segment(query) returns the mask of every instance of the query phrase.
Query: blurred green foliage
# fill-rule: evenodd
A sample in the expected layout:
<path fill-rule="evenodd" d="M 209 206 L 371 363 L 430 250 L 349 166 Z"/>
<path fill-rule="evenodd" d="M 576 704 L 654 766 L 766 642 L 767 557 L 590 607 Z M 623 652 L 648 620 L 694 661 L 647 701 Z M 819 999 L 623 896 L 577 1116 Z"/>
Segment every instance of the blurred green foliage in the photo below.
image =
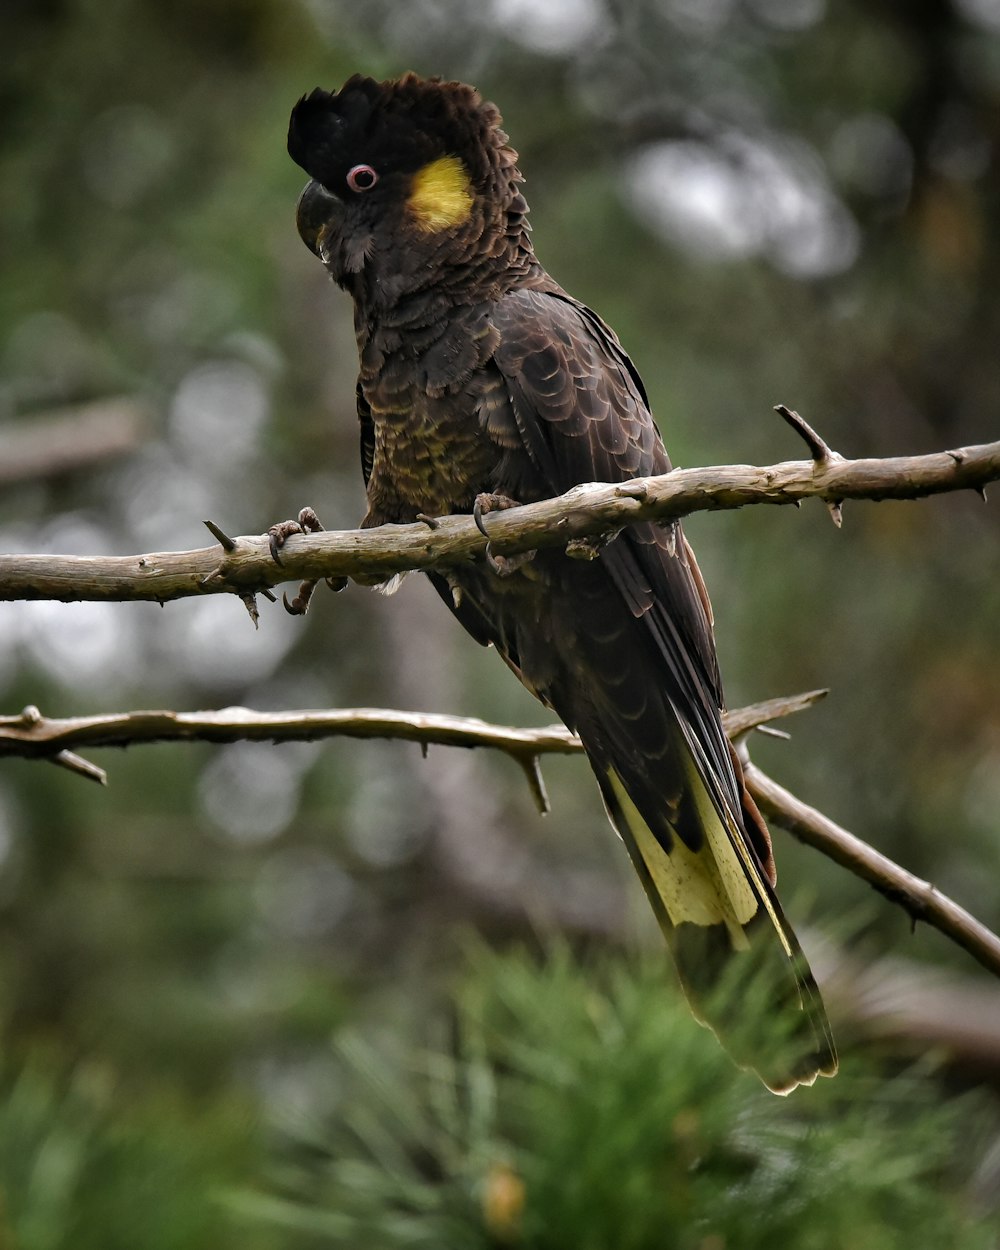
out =
<path fill-rule="evenodd" d="M 265 1249 L 282 1243 L 268 1228 L 235 1230 L 224 1206 L 224 1189 L 242 1179 L 253 1162 L 250 1109 L 231 1100 L 202 1109 L 172 1088 L 146 1089 L 138 1100 L 117 1086 L 113 1072 L 99 1062 L 81 1063 L 66 1071 L 55 1054 L 42 1049 L 18 1067 L 8 1061 L 0 1087 L 0 1245 L 18 1250 L 67 1250 L 71 1247 L 116 1250 L 140 1246 L 153 1250 L 204 1250 L 242 1246 Z"/>
<path fill-rule="evenodd" d="M 770 462 L 803 454 L 769 407 L 794 404 L 847 456 L 927 451 L 996 437 L 1000 373 L 1000 25 L 986 0 L 781 0 L 496 0 L 485 6 L 454 0 L 179 0 L 9 0 L 0 13 L 0 255 L 0 441 L 78 403 L 125 393 L 151 413 L 134 453 L 95 468 L 30 477 L 0 496 L 0 548 L 127 553 L 204 545 L 203 516 L 234 532 L 256 532 L 310 502 L 329 526 L 354 524 L 363 511 L 353 399 L 355 359 L 350 310 L 294 235 L 293 204 L 303 179 L 283 151 L 288 109 L 301 93 L 360 69 L 381 76 L 409 68 L 472 80 L 501 105 L 525 172 L 539 255 L 561 282 L 611 320 L 636 360 L 675 463 Z M 0 1033 L 10 1058 L 0 1132 L 7 1241 L 17 1246 L 86 1244 L 73 1219 L 104 1225 L 109 1246 L 128 1221 L 139 1169 L 162 1175 L 162 1237 L 188 1227 L 186 1245 L 228 1244 L 205 1194 L 254 1175 L 272 1149 L 256 1118 L 322 1099 L 331 1030 L 423 1019 L 453 969 L 448 936 L 458 922 L 500 939 L 541 926 L 620 943 L 637 893 L 580 760 L 545 766 L 555 812 L 543 823 L 509 760 L 352 742 L 322 746 L 153 747 L 99 755 L 112 780 L 106 792 L 40 763 L 8 762 L 0 779 Z M 1000 768 L 998 513 L 972 496 L 849 508 L 839 533 L 820 506 L 693 518 L 688 528 L 711 589 L 730 703 L 826 685 L 832 697 L 794 727 L 792 744 L 754 743 L 754 757 L 790 787 L 999 926 L 997 820 Z M 460 634 L 423 583 L 411 577 L 397 596 L 318 596 L 306 622 L 267 609 L 255 634 L 235 600 L 152 605 L 0 604 L 0 697 L 7 712 L 33 702 L 52 715 L 138 707 L 396 705 L 534 723 L 546 718 L 498 662 Z M 967 968 L 961 957 L 840 872 L 779 837 L 782 894 L 793 917 L 835 932 L 863 910 L 871 950 Z M 822 1115 L 852 1126 L 851 1095 L 822 1092 L 800 1176 L 807 1207 L 824 1157 Z M 583 1062 L 588 1033 L 569 1004 L 551 1063 Z M 912 1078 L 907 1132 L 920 1142 L 940 1087 Z M 883 1172 L 859 1135 L 858 1159 L 829 1165 L 872 1176 L 870 1222 Z M 653 1047 L 647 1060 L 679 1108 L 692 1098 Z M 530 1145 L 503 1119 L 515 1177 L 528 1178 Z M 37 1152 L 69 1199 L 31 1189 Z"/>
<path fill-rule="evenodd" d="M 582 968 L 558 946 L 542 962 L 524 953 L 476 953 L 460 979 L 454 1014 L 430 1029 L 431 1049 L 414 1033 L 343 1036 L 338 1044 L 340 1090 L 287 1130 L 281 1168 L 275 1167 L 270 1194 L 245 1195 L 235 1209 L 314 1236 L 316 1245 L 482 1249 L 507 1245 L 549 1250 L 658 1250 L 750 1250 L 864 1246 L 880 1250 L 912 1246 L 968 1250 L 995 1245 L 991 1217 L 977 1207 L 972 1191 L 983 1122 L 968 1098 L 936 1104 L 924 1073 L 902 1070 L 891 1076 L 853 1063 L 837 1079 L 777 1100 L 732 1066 L 678 1002 L 662 995 L 662 960 L 613 958 Z"/>

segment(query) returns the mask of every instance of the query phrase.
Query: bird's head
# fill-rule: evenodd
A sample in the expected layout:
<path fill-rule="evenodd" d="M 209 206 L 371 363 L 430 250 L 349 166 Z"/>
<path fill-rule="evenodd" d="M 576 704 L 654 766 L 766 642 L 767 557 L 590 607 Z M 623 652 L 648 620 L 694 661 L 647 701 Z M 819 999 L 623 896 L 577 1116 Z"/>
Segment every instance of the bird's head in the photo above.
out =
<path fill-rule="evenodd" d="M 355 75 L 335 93 L 316 88 L 292 109 L 288 138 L 288 153 L 312 177 L 298 201 L 297 222 L 300 235 L 341 285 L 356 293 L 377 290 L 385 303 L 420 287 L 430 273 L 440 280 L 442 268 L 465 266 L 479 258 L 502 255 L 512 240 L 526 239 L 526 204 L 518 188 L 521 178 L 497 109 L 470 86 L 410 75 L 386 83 Z"/>

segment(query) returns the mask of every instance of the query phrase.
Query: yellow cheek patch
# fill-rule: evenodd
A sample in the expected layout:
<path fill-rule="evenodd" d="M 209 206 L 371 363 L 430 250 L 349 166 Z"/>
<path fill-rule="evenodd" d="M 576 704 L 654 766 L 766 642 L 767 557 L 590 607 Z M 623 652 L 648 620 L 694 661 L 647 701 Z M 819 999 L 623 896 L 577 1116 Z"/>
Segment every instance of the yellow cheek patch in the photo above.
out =
<path fill-rule="evenodd" d="M 414 174 L 407 206 L 418 227 L 428 233 L 443 230 L 460 224 L 469 218 L 474 200 L 469 177 L 461 158 L 446 156 L 429 163 Z"/>

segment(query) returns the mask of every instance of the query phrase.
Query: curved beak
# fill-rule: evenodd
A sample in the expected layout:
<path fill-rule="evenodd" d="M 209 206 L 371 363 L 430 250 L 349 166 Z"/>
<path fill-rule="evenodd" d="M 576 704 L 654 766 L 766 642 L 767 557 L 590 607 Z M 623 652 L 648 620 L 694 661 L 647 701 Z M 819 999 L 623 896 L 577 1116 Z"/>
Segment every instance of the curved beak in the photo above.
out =
<path fill-rule="evenodd" d="M 296 223 L 299 235 L 308 248 L 321 260 L 325 260 L 325 243 L 331 232 L 335 231 L 342 221 L 344 213 L 344 203 L 315 180 L 311 180 L 305 187 L 298 198 L 296 209 Z"/>

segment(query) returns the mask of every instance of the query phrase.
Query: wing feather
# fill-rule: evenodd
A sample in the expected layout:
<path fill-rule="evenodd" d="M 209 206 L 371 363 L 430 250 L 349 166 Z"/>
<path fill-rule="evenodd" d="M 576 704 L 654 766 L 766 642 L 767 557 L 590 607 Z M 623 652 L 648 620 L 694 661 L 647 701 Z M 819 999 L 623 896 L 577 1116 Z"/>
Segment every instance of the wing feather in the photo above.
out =
<path fill-rule="evenodd" d="M 723 1037 L 738 1060 L 756 1069 L 771 1088 L 781 1092 L 836 1070 L 836 1054 L 816 984 L 773 891 L 773 865 L 766 828 L 754 811 L 721 724 L 722 694 L 708 597 L 698 567 L 679 526 L 644 523 L 624 529 L 589 566 L 545 554 L 539 560 L 546 601 L 533 599 L 534 619 L 525 627 L 523 598 L 478 590 L 479 626 L 529 685 L 581 733 L 613 822 L 624 840 L 657 915 L 697 1014 Z M 500 343 L 481 383 L 480 415 L 484 429 L 502 451 L 494 489 L 522 501 L 552 496 L 585 481 L 615 481 L 667 472 L 670 466 L 638 375 L 615 335 L 595 313 L 555 288 L 511 292 L 493 310 Z M 719 997 L 720 986 L 733 953 L 752 954 L 760 992 L 776 1009 L 790 1008 L 788 1048 L 763 1055 L 739 1036 L 739 1006 Z M 535 675 L 531 652 L 561 651 L 566 672 L 549 667 Z"/>

